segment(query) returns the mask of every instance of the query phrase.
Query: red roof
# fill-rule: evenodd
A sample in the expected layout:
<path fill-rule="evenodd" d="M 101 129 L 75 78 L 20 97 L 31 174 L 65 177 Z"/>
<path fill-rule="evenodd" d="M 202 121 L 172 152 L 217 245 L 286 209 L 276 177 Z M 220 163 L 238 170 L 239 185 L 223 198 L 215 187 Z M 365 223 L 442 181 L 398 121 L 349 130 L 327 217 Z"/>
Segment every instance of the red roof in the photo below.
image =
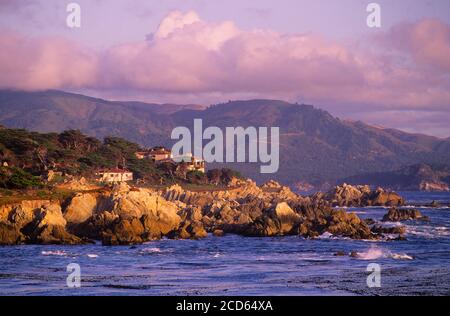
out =
<path fill-rule="evenodd" d="M 154 150 L 150 151 L 150 154 L 154 154 L 153 155 L 157 154 L 164 155 L 171 154 L 171 151 L 158 149 L 159 150 Z"/>

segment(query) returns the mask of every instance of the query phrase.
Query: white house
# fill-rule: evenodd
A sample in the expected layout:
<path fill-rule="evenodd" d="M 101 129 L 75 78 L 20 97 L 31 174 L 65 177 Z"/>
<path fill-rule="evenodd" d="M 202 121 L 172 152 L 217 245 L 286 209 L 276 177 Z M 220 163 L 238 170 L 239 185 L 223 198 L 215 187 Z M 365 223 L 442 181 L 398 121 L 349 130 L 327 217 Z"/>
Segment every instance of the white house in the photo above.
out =
<path fill-rule="evenodd" d="M 96 173 L 97 179 L 99 182 L 112 183 L 124 182 L 133 180 L 133 173 L 130 171 L 124 169 L 120 169 L 116 168 L 117 169 L 111 169 L 101 170 Z"/>

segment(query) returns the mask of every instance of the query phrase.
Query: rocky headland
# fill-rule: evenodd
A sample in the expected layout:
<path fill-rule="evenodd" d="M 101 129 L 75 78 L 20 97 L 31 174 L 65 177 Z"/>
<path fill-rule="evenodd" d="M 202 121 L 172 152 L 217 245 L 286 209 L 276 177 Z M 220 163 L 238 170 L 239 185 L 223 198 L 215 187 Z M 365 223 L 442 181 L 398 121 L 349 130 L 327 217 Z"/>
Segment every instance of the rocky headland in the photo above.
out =
<path fill-rule="evenodd" d="M 163 238 L 182 239 L 197 239 L 206 237 L 210 233 L 220 237 L 226 234 L 236 234 L 252 237 L 280 236 L 295 235 L 307 238 L 315 238 L 325 233 L 355 239 L 375 239 L 382 238 L 384 233 L 391 233 L 360 219 L 356 214 L 335 208 L 334 206 L 365 206 L 369 205 L 390 206 L 400 206 L 405 202 L 398 194 L 380 189 L 373 191 L 368 187 L 360 186 L 354 187 L 347 185 L 338 187 L 327 193 L 304 197 L 296 194 L 273 180 L 259 187 L 251 180 L 232 179 L 227 189 L 196 191 L 187 190 L 176 184 L 162 189 L 132 187 L 124 183 L 96 190 L 82 190 L 63 201 L 39 200 L 26 200 L 16 203 L 6 204 L 0 207 L 0 244 L 6 245 L 23 244 L 77 244 L 90 243 L 100 240 L 103 245 L 130 245 Z M 402 230 L 393 233 L 403 234 Z M 394 221 L 398 216 L 391 216 Z"/>

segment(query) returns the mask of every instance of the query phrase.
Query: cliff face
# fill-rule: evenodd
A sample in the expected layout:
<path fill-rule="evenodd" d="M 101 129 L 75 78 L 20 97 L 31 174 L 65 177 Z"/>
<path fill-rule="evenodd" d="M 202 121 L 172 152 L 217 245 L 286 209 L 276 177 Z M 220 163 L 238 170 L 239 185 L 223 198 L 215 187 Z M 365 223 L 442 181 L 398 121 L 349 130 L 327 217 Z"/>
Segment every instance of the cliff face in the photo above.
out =
<path fill-rule="evenodd" d="M 57 243 L 70 244 L 85 243 L 100 239 L 104 245 L 134 244 L 165 237 L 179 239 L 207 237 L 208 231 L 218 236 L 228 233 L 233 233 L 248 236 L 273 236 L 296 235 L 307 237 L 316 237 L 326 232 L 339 236 L 354 238 L 374 239 L 381 236 L 372 232 L 367 224 L 359 219 L 357 215 L 335 210 L 330 206 L 336 204 L 336 196 L 340 205 L 352 205 L 358 203 L 362 205 L 399 205 L 402 200 L 392 192 L 378 191 L 372 192 L 366 188 L 356 188 L 348 186 L 344 188 L 336 188 L 334 195 L 302 197 L 273 181 L 269 182 L 262 186 L 257 186 L 251 179 L 246 181 L 234 179 L 227 190 L 207 191 L 196 192 L 183 189 L 178 185 L 159 190 L 144 188 L 133 188 L 124 183 L 115 186 L 111 189 L 97 192 L 80 192 L 63 203 L 44 200 L 36 201 L 24 201 L 20 203 L 5 205 L 0 208 L 0 244 L 13 244 L 28 243 L 51 244 Z"/>

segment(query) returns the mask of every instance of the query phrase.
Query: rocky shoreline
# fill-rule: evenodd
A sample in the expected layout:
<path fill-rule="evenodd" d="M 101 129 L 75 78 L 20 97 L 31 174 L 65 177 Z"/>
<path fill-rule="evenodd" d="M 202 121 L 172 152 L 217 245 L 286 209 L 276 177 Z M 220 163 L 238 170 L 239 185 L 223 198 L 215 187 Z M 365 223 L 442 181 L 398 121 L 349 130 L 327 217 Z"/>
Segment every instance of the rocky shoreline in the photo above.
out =
<path fill-rule="evenodd" d="M 320 193 L 307 197 L 300 196 L 273 180 L 259 187 L 253 181 L 233 179 L 228 189 L 204 191 L 199 192 L 186 190 L 177 185 L 162 189 L 155 189 L 131 187 L 124 183 L 94 191 L 81 191 L 63 202 L 46 200 L 30 200 L 0 206 L 0 245 L 35 244 L 83 244 L 101 240 L 103 245 L 132 245 L 163 238 L 180 239 L 198 239 L 206 237 L 210 233 L 220 237 L 226 234 L 236 234 L 252 237 L 268 237 L 296 235 L 306 238 L 315 238 L 325 233 L 348 238 L 374 240 L 384 238 L 386 234 L 397 234 L 399 240 L 405 232 L 402 230 L 388 230 L 378 224 L 360 219 L 357 215 L 334 207 L 351 206 L 388 206 L 397 207 L 403 205 L 405 201 L 396 193 L 378 189 L 373 191 L 368 187 L 343 185 L 325 194 Z M 421 218 L 421 214 L 400 211 L 394 207 L 387 216 L 396 220 Z"/>

